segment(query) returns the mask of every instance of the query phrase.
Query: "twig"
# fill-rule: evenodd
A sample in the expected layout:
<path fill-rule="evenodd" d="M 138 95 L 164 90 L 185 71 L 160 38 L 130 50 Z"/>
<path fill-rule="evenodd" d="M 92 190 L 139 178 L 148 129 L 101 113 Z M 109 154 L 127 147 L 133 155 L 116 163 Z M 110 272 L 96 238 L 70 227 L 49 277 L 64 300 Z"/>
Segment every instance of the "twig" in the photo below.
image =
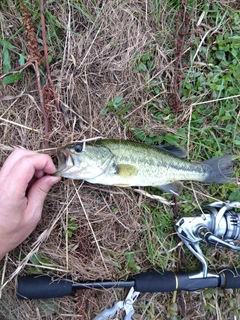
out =
<path fill-rule="evenodd" d="M 2 286 L 4 282 L 6 269 L 8 260 L 8 253 L 7 253 L 4 260 L 4 265 L 3 267 L 1 280 L 0 287 L 0 299 L 2 299 L 2 293 L 1 286 Z"/>
<path fill-rule="evenodd" d="M 0 120 L 4 121 L 8 123 L 10 123 L 23 128 L 33 131 L 38 132 L 40 131 L 23 125 L 7 119 L 5 119 L 1 117 L 0 116 Z"/>
<path fill-rule="evenodd" d="M 44 128 L 45 144 L 45 148 L 49 148 L 48 136 L 49 134 L 49 120 L 48 115 L 46 111 L 46 107 L 44 99 L 41 85 L 40 74 L 37 62 L 35 64 L 35 71 L 37 79 L 37 83 L 38 87 L 39 95 L 41 106 L 41 110 L 43 114 L 44 120 Z"/>
<path fill-rule="evenodd" d="M 173 77 L 171 88 L 172 93 L 169 102 L 172 111 L 176 114 L 180 113 L 183 109 L 181 99 L 180 97 L 182 89 L 183 69 L 182 63 L 185 43 L 186 43 L 186 37 L 188 33 L 190 19 L 188 13 L 188 0 L 181 0 L 177 18 L 176 21 L 181 25 L 177 31 L 176 38 L 176 45 L 175 52 L 176 62 L 174 63 L 176 72 Z"/>
<path fill-rule="evenodd" d="M 175 203 L 166 200 L 166 199 L 162 197 L 157 195 L 153 195 L 148 193 L 144 190 L 138 189 L 134 189 L 134 191 L 144 196 L 158 201 L 164 204 L 168 205 L 172 205 Z"/>
<path fill-rule="evenodd" d="M 41 0 L 40 3 L 41 22 L 42 24 L 42 37 L 44 50 L 44 54 L 46 67 L 48 83 L 47 85 L 53 96 L 53 99 L 57 110 L 60 116 L 61 122 L 62 122 L 62 126 L 65 132 L 67 131 L 65 126 L 63 117 L 62 113 L 60 109 L 59 102 L 53 83 L 51 76 L 51 74 L 48 59 L 48 54 L 46 36 L 46 29 L 44 11 L 44 0 Z"/>
<path fill-rule="evenodd" d="M 213 103 L 225 100 L 227 100 L 231 99 L 238 98 L 240 97 L 240 94 L 235 95 L 231 96 L 230 96 L 217 99 L 210 100 L 206 101 L 201 101 L 194 103 L 191 104 L 191 106 L 193 106 L 205 104 Z"/>
<path fill-rule="evenodd" d="M 5 77 L 12 74 L 18 73 L 22 71 L 29 66 L 34 64 L 35 60 L 33 59 L 28 60 L 25 64 L 24 62 L 24 64 L 13 69 L 8 72 L 1 75 L 0 76 L 0 80 L 1 80 Z"/>

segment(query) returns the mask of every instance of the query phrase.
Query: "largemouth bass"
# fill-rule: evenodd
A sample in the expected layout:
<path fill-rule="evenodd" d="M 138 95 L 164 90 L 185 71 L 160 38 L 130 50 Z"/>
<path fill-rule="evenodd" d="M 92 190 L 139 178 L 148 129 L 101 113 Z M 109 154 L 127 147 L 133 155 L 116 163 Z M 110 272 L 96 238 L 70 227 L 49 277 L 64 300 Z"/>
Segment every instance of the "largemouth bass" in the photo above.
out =
<path fill-rule="evenodd" d="M 214 158 L 198 163 L 192 163 L 183 159 L 185 153 L 181 147 L 168 145 L 155 147 L 141 143 L 130 141 L 108 140 L 99 140 L 94 143 L 88 143 L 84 146 L 78 142 L 59 149 L 57 156 L 58 158 L 58 169 L 55 175 L 73 179 L 79 179 L 98 184 L 119 186 L 123 187 L 132 186 L 151 186 L 159 188 L 168 193 L 180 194 L 182 190 L 182 183 L 179 181 L 197 181 L 205 183 L 226 183 L 234 181 L 233 176 L 231 156 L 227 155 Z"/>

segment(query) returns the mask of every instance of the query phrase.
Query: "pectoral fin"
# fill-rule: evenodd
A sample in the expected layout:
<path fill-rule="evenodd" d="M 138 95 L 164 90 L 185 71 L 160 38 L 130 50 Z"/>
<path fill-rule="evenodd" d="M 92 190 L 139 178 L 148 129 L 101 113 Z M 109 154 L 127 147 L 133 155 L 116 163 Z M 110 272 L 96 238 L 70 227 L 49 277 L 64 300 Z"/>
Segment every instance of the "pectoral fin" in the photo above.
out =
<path fill-rule="evenodd" d="M 117 165 L 117 174 L 122 178 L 130 178 L 136 175 L 138 171 L 138 169 L 134 166 L 127 164 L 121 164 Z"/>
<path fill-rule="evenodd" d="M 181 182 L 178 181 L 164 185 L 158 186 L 156 187 L 168 193 L 175 194 L 177 194 L 178 195 L 182 193 L 183 186 Z"/>

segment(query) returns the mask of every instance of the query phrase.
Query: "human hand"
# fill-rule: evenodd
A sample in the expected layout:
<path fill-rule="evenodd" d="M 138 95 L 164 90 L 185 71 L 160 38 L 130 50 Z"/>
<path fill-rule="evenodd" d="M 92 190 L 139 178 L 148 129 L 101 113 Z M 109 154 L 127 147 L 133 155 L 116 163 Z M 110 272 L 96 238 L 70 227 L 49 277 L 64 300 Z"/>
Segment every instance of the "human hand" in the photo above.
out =
<path fill-rule="evenodd" d="M 43 205 L 46 196 L 51 187 L 62 178 L 46 175 L 47 174 L 53 174 L 56 170 L 52 160 L 47 154 L 39 154 L 32 151 L 20 149 L 16 149 L 7 159 L 0 171 L 0 261 L 6 253 L 13 249 L 26 239 L 35 228 L 41 217 Z"/>

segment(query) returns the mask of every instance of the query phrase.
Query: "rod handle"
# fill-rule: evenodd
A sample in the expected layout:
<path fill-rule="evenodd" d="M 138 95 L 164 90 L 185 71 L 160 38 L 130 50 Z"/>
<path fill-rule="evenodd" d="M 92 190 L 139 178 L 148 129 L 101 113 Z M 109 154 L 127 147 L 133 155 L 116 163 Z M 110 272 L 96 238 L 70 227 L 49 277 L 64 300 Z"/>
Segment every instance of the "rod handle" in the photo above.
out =
<path fill-rule="evenodd" d="M 144 292 L 172 292 L 176 290 L 194 291 L 206 288 L 211 288 L 218 287 L 220 282 L 220 276 L 217 274 L 213 274 L 205 278 L 199 276 L 199 273 L 191 272 L 193 273 L 188 273 L 168 271 L 161 272 L 155 271 L 151 271 L 149 272 L 145 272 L 138 274 L 134 277 L 135 281 L 135 285 L 134 287 L 135 291 Z"/>
<path fill-rule="evenodd" d="M 221 279 L 221 283 L 220 287 L 228 289 L 228 288 L 232 288 L 232 289 L 236 288 L 240 288 L 240 269 L 225 269 L 227 270 L 222 270 L 222 272 L 220 272 Z"/>
<path fill-rule="evenodd" d="M 46 275 L 44 276 L 25 276 L 20 278 L 18 282 L 17 293 L 17 299 L 39 299 L 46 298 L 61 297 L 73 294 L 72 293 L 72 283 L 70 279 L 60 279 L 59 277 L 55 277 Z"/>
<path fill-rule="evenodd" d="M 155 271 L 151 271 L 147 272 L 143 272 L 134 276 L 135 283 L 134 290 L 140 292 L 171 292 L 176 290 L 177 286 L 177 278 L 174 272 L 170 271 L 159 272 Z"/>
<path fill-rule="evenodd" d="M 192 291 L 199 290 L 207 288 L 214 288 L 218 287 L 223 288 L 240 288 L 240 269 L 227 269 L 217 273 L 212 272 L 205 278 L 199 276 L 199 272 L 194 272 L 188 273 L 168 271 L 160 272 L 155 271 L 145 272 L 135 275 L 134 279 L 135 281 L 135 285 L 134 287 L 135 291 L 144 292 L 172 292 L 176 290 Z"/>

